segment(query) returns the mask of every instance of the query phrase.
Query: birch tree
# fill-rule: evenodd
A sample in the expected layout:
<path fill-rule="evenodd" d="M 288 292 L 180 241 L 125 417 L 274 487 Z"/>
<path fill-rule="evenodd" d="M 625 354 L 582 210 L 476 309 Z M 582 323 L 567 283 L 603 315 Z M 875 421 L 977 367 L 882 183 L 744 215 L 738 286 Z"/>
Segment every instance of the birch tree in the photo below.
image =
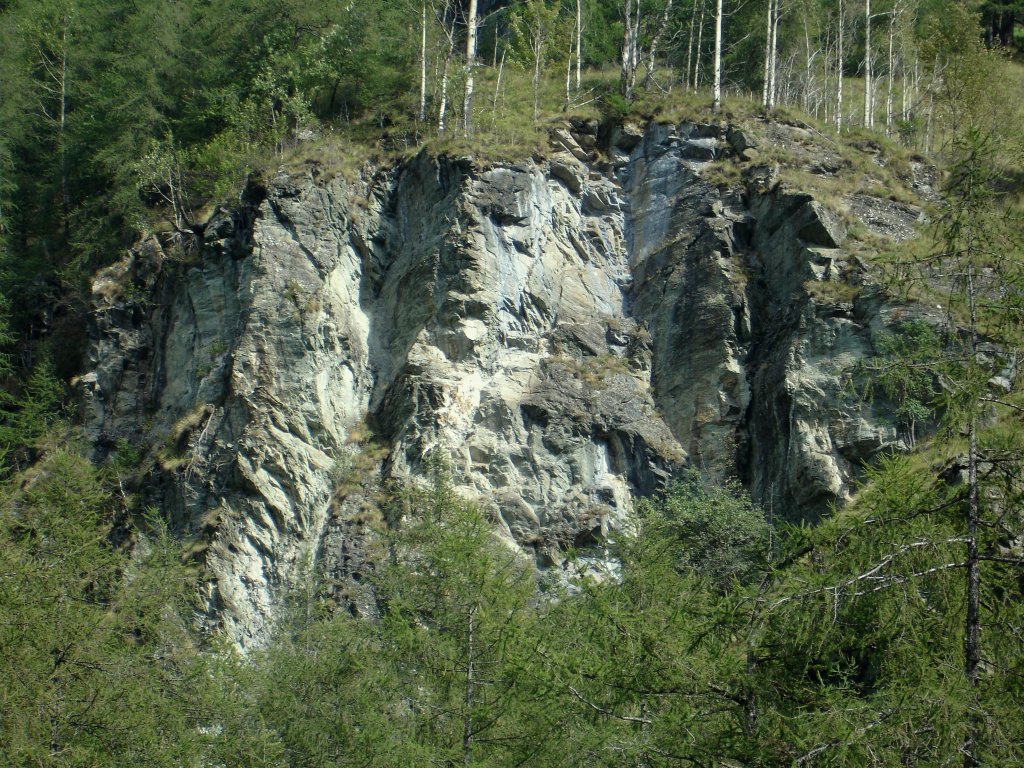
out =
<path fill-rule="evenodd" d="M 781 0 L 768 0 L 768 7 L 766 16 L 765 65 L 762 104 L 766 111 L 774 108 L 776 104 L 777 90 L 778 60 L 778 26 L 781 15 L 780 4 Z"/>
<path fill-rule="evenodd" d="M 871 23 L 872 19 L 871 6 L 871 0 L 865 0 L 865 40 L 864 71 L 864 126 L 869 128 L 873 126 L 874 85 L 873 80 L 873 57 L 871 35 Z"/>
<path fill-rule="evenodd" d="M 837 72 L 836 109 L 835 115 L 836 123 L 836 129 L 841 132 L 843 127 L 843 96 L 844 74 L 844 28 L 845 24 L 843 0 L 838 0 L 838 10 L 837 19 L 838 35 L 836 68 Z"/>
<path fill-rule="evenodd" d="M 714 64 L 713 97 L 713 111 L 718 112 L 721 107 L 721 83 L 722 61 L 722 34 L 723 0 L 717 0 L 716 8 L 715 25 Z"/>
<path fill-rule="evenodd" d="M 577 93 L 581 90 L 582 55 L 583 26 L 582 7 L 582 0 L 576 0 L 576 15 L 575 24 L 576 46 L 576 69 L 575 74 L 576 76 L 575 85 Z"/>
<path fill-rule="evenodd" d="M 444 47 L 442 69 L 440 80 L 440 93 L 438 103 L 437 117 L 438 135 L 444 135 L 446 131 L 449 79 L 451 63 L 454 56 L 455 46 L 455 17 L 456 11 L 452 4 L 452 0 L 445 0 L 437 14 L 438 19 L 444 38 Z"/>
<path fill-rule="evenodd" d="M 885 116 L 886 136 L 892 135 L 892 106 L 895 69 L 895 60 L 894 45 L 896 33 L 896 28 L 899 15 L 899 4 L 897 3 L 891 11 L 889 22 L 888 51 L 886 85 L 886 99 Z"/>
<path fill-rule="evenodd" d="M 651 39 L 647 54 L 647 69 L 643 83 L 643 87 L 648 88 L 653 79 L 654 73 L 656 66 L 657 54 L 662 41 L 669 28 L 672 10 L 674 4 L 673 0 L 666 0 L 656 31 Z"/>
<path fill-rule="evenodd" d="M 697 27 L 697 35 L 694 61 L 693 80 L 693 89 L 698 89 L 700 85 L 700 81 L 702 54 L 702 44 L 706 3 L 706 0 L 700 0 L 700 12 Z"/>
<path fill-rule="evenodd" d="M 563 37 L 565 30 L 559 23 L 559 4 L 549 4 L 549 0 L 524 0 L 520 8 L 514 10 L 510 16 L 510 26 L 513 38 L 513 47 L 520 61 L 530 69 L 533 94 L 533 120 L 538 119 L 540 111 L 540 94 L 542 78 L 545 65 Z"/>
<path fill-rule="evenodd" d="M 425 123 L 427 115 L 427 73 L 428 69 L 427 60 L 427 3 L 423 2 L 421 8 L 421 42 L 420 65 L 420 100 L 419 119 L 421 123 Z"/>
<path fill-rule="evenodd" d="M 474 69 L 477 52 L 477 0 L 469 0 L 469 6 L 467 18 L 467 35 L 465 69 L 465 85 L 463 105 L 463 111 L 464 131 L 467 136 L 471 134 L 473 129 L 472 106 L 474 83 Z"/>
<path fill-rule="evenodd" d="M 640 23 L 640 0 L 636 0 L 635 10 L 633 0 L 624 0 L 623 12 L 624 24 L 624 33 L 621 60 L 621 69 L 620 78 L 622 94 L 627 101 L 632 101 L 638 63 L 638 43 Z"/>

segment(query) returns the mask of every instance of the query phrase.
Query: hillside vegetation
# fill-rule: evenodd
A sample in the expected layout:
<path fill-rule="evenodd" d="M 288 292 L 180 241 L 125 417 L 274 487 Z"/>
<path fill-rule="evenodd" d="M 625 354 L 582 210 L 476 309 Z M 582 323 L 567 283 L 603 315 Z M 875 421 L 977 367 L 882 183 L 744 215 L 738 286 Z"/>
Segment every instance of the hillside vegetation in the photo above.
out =
<path fill-rule="evenodd" d="M 1014 765 L 1024 763 L 1024 404 L 1020 393 L 1024 276 L 1021 210 L 1023 104 L 1016 3 L 876 2 L 872 10 L 826 0 L 724 4 L 720 106 L 712 104 L 714 6 L 701 0 L 523 0 L 519 2 L 240 0 L 0 0 L 0 688 L 0 766 L 791 766 Z M 128 479 L 141 460 L 137 447 L 118 443 L 100 467 L 85 459 L 66 383 L 82 366 L 89 277 L 147 232 L 185 253 L 217 203 L 236 201 L 248 177 L 315 161 L 325 172 L 352 175 L 422 150 L 495 160 L 546 153 L 549 129 L 572 116 L 617 123 L 691 118 L 790 120 L 820 135 L 845 163 L 823 196 L 859 189 L 857 142 L 872 142 L 897 164 L 926 156 L 940 168 L 928 226 L 914 242 L 874 255 L 889 291 L 941 309 L 940 325 L 909 317 L 851 382 L 851 396 L 894 403 L 910 447 L 871 466 L 849 505 L 812 526 L 774 526 L 738 485 L 713 487 L 694 470 L 636 508 L 625 528 L 605 542 L 621 568 L 598 577 L 573 555 L 566 573 L 541 573 L 494 534 L 493 520 L 453 494 L 443 459 L 433 458 L 424 482 L 384 487 L 348 466 L 343 484 L 374 495 L 382 564 L 365 578 L 376 599 L 372 620 L 337 611 L 334 587 L 311 563 L 307 582 L 290 595 L 271 643 L 243 658 L 219 636 L 194 631 L 202 581 L 157 509 L 140 509 Z M 910 195 L 898 167 L 871 170 L 878 194 Z M 479 12 L 476 59 L 466 61 L 471 6 Z M 736 182 L 725 165 L 712 171 L 724 186 Z"/>

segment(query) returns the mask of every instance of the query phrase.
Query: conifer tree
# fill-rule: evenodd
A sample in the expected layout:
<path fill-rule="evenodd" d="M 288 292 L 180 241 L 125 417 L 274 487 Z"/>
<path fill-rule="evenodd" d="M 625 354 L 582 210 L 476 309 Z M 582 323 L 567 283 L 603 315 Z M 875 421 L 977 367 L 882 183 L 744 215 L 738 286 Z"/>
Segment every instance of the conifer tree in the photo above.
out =
<path fill-rule="evenodd" d="M 442 467 L 435 469 L 433 484 L 426 496 L 414 492 L 406 502 L 409 512 L 394 542 L 395 561 L 378 582 L 382 601 L 382 632 L 395 647 L 404 696 L 408 698 L 419 742 L 435 760 L 469 765 L 486 762 L 486 755 L 517 734 L 511 714 L 517 682 L 514 665 L 528 639 L 521 633 L 535 584 L 530 569 L 517 552 L 496 540 L 493 525 L 480 511 L 454 498 Z"/>

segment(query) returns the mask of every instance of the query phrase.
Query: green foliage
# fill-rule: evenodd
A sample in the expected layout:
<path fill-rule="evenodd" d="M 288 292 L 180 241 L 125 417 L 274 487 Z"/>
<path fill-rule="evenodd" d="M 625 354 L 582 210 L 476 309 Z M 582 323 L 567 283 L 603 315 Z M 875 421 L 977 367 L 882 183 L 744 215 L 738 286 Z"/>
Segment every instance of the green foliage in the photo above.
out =
<path fill-rule="evenodd" d="M 371 579 L 380 615 L 373 622 L 335 613 L 311 575 L 290 594 L 272 643 L 246 660 L 216 645 L 198 657 L 182 617 L 189 610 L 192 580 L 159 518 L 150 515 L 134 557 L 112 547 L 105 534 L 115 505 L 93 469 L 79 457 L 54 453 L 4 510 L 0 564 L 3 569 L 1 671 L 7 684 L 0 725 L 19 765 L 35 757 L 50 765 L 183 765 L 206 761 L 226 766 L 447 764 L 564 766 L 642 764 L 848 765 L 935 764 L 962 745 L 970 712 L 983 712 L 979 754 L 994 764 L 1014 764 L 1024 727 L 1015 672 L 1024 661 L 1015 633 L 1024 603 L 1005 533 L 993 530 L 984 551 L 994 554 L 984 588 L 988 668 L 978 689 L 967 686 L 957 668 L 964 637 L 958 617 L 964 596 L 959 526 L 964 487 L 921 469 L 950 455 L 893 456 L 869 471 L 853 505 L 818 526 L 772 536 L 763 516 L 736 487 L 713 488 L 692 473 L 639 508 L 627 531 L 617 536 L 618 573 L 596 578 L 581 559 L 568 579 L 553 573 L 540 593 L 534 571 L 518 551 L 496 538 L 493 521 L 454 495 L 444 463 L 427 463 L 431 483 L 406 488 L 393 499 L 388 559 Z M 1018 503 L 1018 491 L 1005 490 L 999 501 Z"/>
<path fill-rule="evenodd" d="M 724 591 L 734 582 L 748 582 L 765 568 L 770 558 L 770 528 L 761 510 L 754 506 L 736 482 L 711 488 L 696 471 L 691 470 L 681 479 L 674 482 L 659 500 L 641 500 L 638 506 L 641 534 L 638 540 L 627 545 L 631 548 L 657 549 L 674 564 L 675 568 L 688 571 L 698 578 L 705 578 Z"/>
<path fill-rule="evenodd" d="M 1014 388 L 1024 306 L 1019 210 L 1020 103 L 998 87 L 1014 71 L 982 49 L 973 10 L 957 3 L 927 2 L 898 39 L 918 50 L 931 114 L 910 113 L 896 126 L 906 141 L 931 141 L 949 164 L 930 250 L 917 254 L 902 244 L 900 276 L 917 278 L 916 293 L 948 310 L 943 325 L 911 321 L 876 339 L 878 358 L 864 369 L 867 393 L 893 400 L 912 444 L 922 420 L 946 426 L 911 456 L 885 458 L 870 469 L 853 503 L 818 526 L 777 533 L 735 485 L 713 489 L 692 473 L 639 507 L 627 531 L 614 536 L 618 566 L 595 576 L 584 557 L 540 579 L 520 552 L 496 536 L 494 520 L 456 497 L 439 463 L 427 488 L 405 489 L 390 504 L 389 557 L 371 579 L 380 617 L 372 623 L 333 613 L 313 578 L 293 593 L 272 644 L 244 659 L 214 636 L 202 652 L 190 625 L 196 581 L 156 512 L 133 522 L 127 490 L 139 450 L 123 443 L 101 472 L 69 448 L 55 448 L 67 362 L 51 364 L 34 337 L 42 307 L 84 308 L 85 277 L 147 229 L 172 230 L 186 249 L 209 202 L 236 196 L 247 172 L 311 157 L 353 176 L 373 153 L 416 146 L 433 132 L 419 118 L 420 3 L 268 1 L 6 0 L 0 11 L 0 294 L 0 455 L 5 479 L 0 525 L 0 763 L 16 766 L 538 765 L 937 765 L 960 760 L 966 744 L 983 765 L 1022 763 L 1021 466 L 1024 404 Z M 478 135 L 443 139 L 433 149 L 506 160 L 543 149 L 547 119 L 564 121 L 566 56 L 576 3 L 534 0 L 496 7 L 485 19 L 477 81 Z M 615 94 L 622 0 L 585 0 L 580 114 L 691 119 L 706 114 L 706 98 L 680 92 L 698 60 L 707 73 L 710 14 L 695 2 L 676 0 L 648 92 L 629 105 Z M 863 66 L 864 30 L 848 24 L 846 60 L 830 70 L 835 3 L 799 3 L 781 22 L 786 61 L 800 63 L 801 45 L 827 53 L 801 76 L 804 96 L 825 90 Z M 836 199 L 853 190 L 903 195 L 910 161 L 868 131 L 834 144 L 857 186 L 832 188 Z M 462 20 L 428 3 L 428 114 L 436 115 L 447 61 L 449 105 L 458 103 Z M 731 8 L 727 20 L 726 81 L 752 89 L 761 79 L 763 5 Z M 983 662 L 975 680 L 963 674 L 969 567 L 979 569 Z M 370 443 L 338 459 L 338 493 L 348 493 L 377 466 L 384 449 Z M 179 424 L 161 458 L 169 467 L 181 462 L 198 410 Z M 641 49 L 656 38 L 664 4 L 645 1 Z M 967 530 L 971 465 L 980 470 L 979 529 Z M 507 49 L 530 72 L 493 67 Z M 735 101 L 729 114 L 751 115 L 752 103 Z M 731 185 L 736 168 L 720 167 L 717 179 Z M 601 383 L 589 364 L 578 373 Z"/>
<path fill-rule="evenodd" d="M 41 442 L 61 416 L 60 407 L 64 393 L 64 387 L 54 374 L 52 365 L 48 359 L 42 359 L 16 396 L 4 391 L 0 396 L 0 477 L 8 470 L 26 466 L 33 460 Z"/>
<path fill-rule="evenodd" d="M 401 683 L 414 718 L 416 743 L 434 761 L 491 764 L 491 754 L 500 755 L 503 751 L 498 745 L 515 733 L 515 693 L 520 682 L 518 670 L 529 650 L 529 638 L 524 634 L 525 620 L 535 588 L 532 573 L 520 554 L 495 538 L 493 524 L 476 509 L 451 497 L 442 469 L 435 469 L 435 480 L 424 496 L 414 492 L 411 503 L 415 516 L 407 516 L 394 543 L 395 562 L 381 574 L 378 589 L 383 605 L 382 630 L 394 645 L 396 669 L 417 671 Z"/>
<path fill-rule="evenodd" d="M 434 465 L 430 487 L 406 490 L 396 501 L 405 516 L 389 542 L 392 558 L 372 579 L 381 611 L 378 624 L 343 616 L 322 616 L 312 590 L 299 595 L 275 642 L 260 658 L 258 703 L 269 727 L 278 735 L 289 765 L 410 765 L 436 762 L 499 765 L 515 729 L 522 661 L 531 651 L 524 629 L 535 589 L 531 571 L 516 552 L 496 540 L 490 520 L 453 497 L 443 465 Z"/>
<path fill-rule="evenodd" d="M 949 108 L 956 111 L 949 147 L 950 166 L 931 251 L 904 265 L 903 279 L 922 281 L 949 311 L 943 331 L 924 321 L 904 322 L 896 335 L 878 337 L 879 359 L 865 367 L 873 379 L 868 386 L 896 400 L 913 436 L 913 421 L 927 415 L 946 427 L 918 456 L 890 457 L 867 472 L 866 483 L 849 510 L 802 536 L 802 545 L 768 609 L 764 637 L 771 645 L 769 680 L 785 682 L 779 706 L 789 738 L 808 747 L 804 754 L 824 764 L 919 762 L 933 765 L 958 752 L 964 765 L 1019 763 L 1023 723 L 1006 712 L 1019 705 L 1019 690 L 994 671 L 1018 668 L 1021 645 L 988 628 L 1018 623 L 1020 557 L 1010 543 L 1021 529 L 1020 472 L 1020 419 L 1004 378 L 1021 342 L 1018 314 L 1021 250 L 1005 194 L 992 126 L 977 84 L 962 67 L 979 54 L 973 41 L 962 39 L 962 49 L 951 47 Z"/>
<path fill-rule="evenodd" d="M 946 481 L 924 470 L 929 465 L 916 456 L 891 456 L 869 471 L 853 506 L 815 529 L 796 532 L 791 541 L 790 565 L 776 577 L 776 585 L 761 598 L 764 629 L 760 629 L 757 674 L 765 694 L 760 703 L 778 716 L 781 737 L 795 747 L 794 758 L 816 754 L 815 765 L 938 763 L 961 748 L 973 712 L 981 712 L 990 734 L 985 748 L 993 765 L 1017 762 L 1022 720 L 1002 715 L 1020 696 L 996 674 L 986 674 L 980 689 L 972 690 L 963 676 L 965 579 L 962 519 L 966 488 Z M 986 578 L 983 603 L 994 608 L 984 621 L 1013 623 L 1005 601 L 1021 587 L 1010 584 L 1007 564 L 993 564 Z M 996 633 L 986 633 L 991 670 L 1017 664 L 1021 647 Z M 950 458 L 932 453 L 928 460 L 946 463 Z"/>
<path fill-rule="evenodd" d="M 941 337 L 933 326 L 922 320 L 911 320 L 900 325 L 896 333 L 881 333 L 876 341 L 877 357 L 862 367 L 861 375 L 864 379 L 863 392 L 870 400 L 877 389 L 896 404 L 896 413 L 905 428 L 909 445 L 914 446 L 917 438 L 917 425 L 932 418 L 938 394 L 937 374 L 932 363 L 941 352 Z"/>
<path fill-rule="evenodd" d="M 510 47 L 513 53 L 513 60 L 532 72 L 532 82 L 534 97 L 533 120 L 538 119 L 540 108 L 540 92 L 542 71 L 566 48 L 571 30 L 569 23 L 560 20 L 560 8 L 557 2 L 553 3 L 548 0 L 525 0 L 520 7 L 513 10 L 508 18 L 511 35 Z"/>
<path fill-rule="evenodd" d="M 4 765 L 188 765 L 200 754 L 197 715 L 190 703 L 201 678 L 183 620 L 194 577 L 182 566 L 175 546 L 162 527 L 140 536 L 135 557 L 114 548 L 108 538 L 115 504 L 89 462 L 67 450 L 52 452 L 15 485 L 9 485 L 0 516 L 0 684 L 0 740 L 4 745 Z"/>

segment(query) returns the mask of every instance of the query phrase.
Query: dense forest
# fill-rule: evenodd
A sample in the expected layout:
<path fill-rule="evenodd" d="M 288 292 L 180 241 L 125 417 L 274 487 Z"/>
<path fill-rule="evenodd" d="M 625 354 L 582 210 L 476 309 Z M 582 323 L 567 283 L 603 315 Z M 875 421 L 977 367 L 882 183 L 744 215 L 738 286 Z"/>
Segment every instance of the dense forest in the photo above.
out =
<path fill-rule="evenodd" d="M 0 0 L 0 646 L 0 766 L 568 766 L 1014 765 L 1024 762 L 1024 405 L 1018 384 L 1024 293 L 1021 213 L 1024 7 L 1016 0 L 964 4 L 953 0 L 467 0 Z M 939 164 L 943 183 L 926 232 L 880 265 L 894 294 L 941 306 L 951 319 L 943 329 L 911 322 L 863 365 L 857 395 L 892 400 L 916 446 L 868 467 L 853 501 L 826 519 L 788 526 L 771 523 L 736 483 L 717 488 L 692 471 L 634 509 L 628 526 L 603 543 L 621 564 L 615 574 L 541 573 L 498 537 L 486 515 L 454 494 L 443 459 L 432 460 L 424 482 L 374 488 L 383 518 L 372 620 L 336 611 L 331 586 L 311 563 L 306 585 L 289 595 L 271 644 L 242 655 L 221 636 L 196 632 L 198 570 L 158 509 L 141 508 L 125 480 L 146 447 L 121 444 L 97 467 L 78 431 L 69 381 L 82 370 L 91 277 L 149 232 L 187 253 L 216 204 L 236 204 L 247 180 L 311 156 L 345 174 L 423 150 L 508 159 L 543 151 L 548 129 L 573 114 L 610 121 L 668 119 L 688 114 L 799 120 L 815 129 L 883 137 Z"/>

